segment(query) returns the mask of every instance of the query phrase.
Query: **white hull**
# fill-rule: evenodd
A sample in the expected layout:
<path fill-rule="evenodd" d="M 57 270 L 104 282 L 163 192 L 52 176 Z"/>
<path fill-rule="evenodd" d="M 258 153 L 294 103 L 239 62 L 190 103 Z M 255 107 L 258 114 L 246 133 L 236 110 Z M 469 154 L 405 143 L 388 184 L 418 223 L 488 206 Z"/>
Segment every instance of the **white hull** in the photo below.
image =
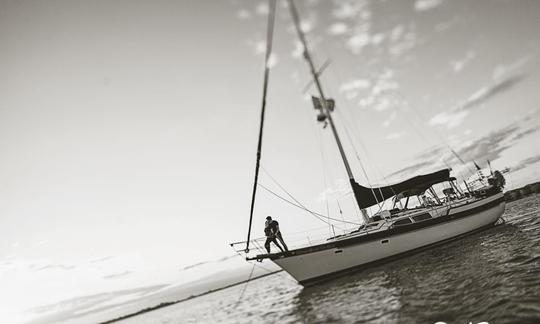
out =
<path fill-rule="evenodd" d="M 274 262 L 299 282 L 304 283 L 318 279 L 350 269 L 392 257 L 440 242 L 477 230 L 495 223 L 504 212 L 505 202 L 500 199 L 504 196 L 500 193 L 488 198 L 459 207 L 453 208 L 449 211 L 450 216 L 460 213 L 464 215 L 470 210 L 467 216 L 461 217 L 400 234 L 395 234 L 365 242 L 350 245 L 344 244 L 332 248 L 273 259 Z M 479 207 L 483 210 L 472 213 L 472 209 Z"/>

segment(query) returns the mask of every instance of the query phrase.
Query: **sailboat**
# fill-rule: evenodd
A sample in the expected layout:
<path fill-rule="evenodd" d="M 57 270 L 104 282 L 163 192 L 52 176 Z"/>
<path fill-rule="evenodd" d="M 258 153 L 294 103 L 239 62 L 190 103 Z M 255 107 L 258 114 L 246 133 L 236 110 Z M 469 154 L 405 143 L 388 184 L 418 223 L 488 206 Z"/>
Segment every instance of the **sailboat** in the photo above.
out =
<path fill-rule="evenodd" d="M 503 190 L 504 183 L 492 174 L 482 187 L 472 190 L 468 186 L 466 191 L 459 187 L 449 168 L 426 174 L 418 175 L 394 184 L 377 187 L 367 187 L 359 184 L 355 179 L 332 116 L 336 102 L 325 97 L 322 86 L 308 47 L 306 37 L 300 26 L 300 19 L 293 0 L 288 0 L 288 4 L 298 37 L 304 48 L 304 57 L 309 66 L 318 94 L 313 100 L 314 105 L 318 112 L 317 121 L 328 126 L 333 136 L 348 176 L 351 189 L 363 219 L 362 225 L 341 235 L 334 235 L 319 243 L 309 244 L 280 253 L 266 253 L 256 241 L 251 239 L 251 229 L 260 162 L 269 68 L 266 63 L 264 78 L 263 97 L 255 175 L 252 196 L 247 241 L 231 243 L 237 252 L 245 253 L 247 261 L 271 260 L 303 285 L 309 285 L 336 276 L 408 255 L 489 228 L 499 221 L 505 209 Z M 274 23 L 276 0 L 270 0 L 268 23 L 266 58 L 267 64 L 272 48 L 272 32 Z M 366 209 L 388 200 L 394 201 L 391 209 L 379 211 L 369 217 Z M 433 186 L 441 183 L 448 184 L 440 198 Z M 409 207 L 409 199 L 415 196 L 420 204 L 414 207 Z"/>

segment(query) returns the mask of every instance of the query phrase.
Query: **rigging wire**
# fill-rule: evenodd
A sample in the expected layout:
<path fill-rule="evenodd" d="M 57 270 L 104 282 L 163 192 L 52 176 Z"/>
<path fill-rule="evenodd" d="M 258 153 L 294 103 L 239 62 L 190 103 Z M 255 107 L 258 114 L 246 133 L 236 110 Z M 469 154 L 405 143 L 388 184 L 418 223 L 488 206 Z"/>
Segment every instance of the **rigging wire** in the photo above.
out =
<path fill-rule="evenodd" d="M 319 132 L 317 133 L 319 142 L 321 158 L 323 166 L 323 174 L 324 186 L 326 190 L 328 187 L 328 166 L 327 159 L 324 153 L 325 152 L 323 140 L 323 133 L 321 128 L 318 128 Z M 343 221 L 345 220 L 341 207 L 339 203 L 339 198 L 336 198 L 336 203 L 337 203 L 340 215 Z M 324 200 L 325 198 L 326 205 L 327 215 L 330 216 L 330 210 L 328 197 L 325 195 Z M 358 203 L 356 201 L 356 197 L 353 196 L 354 205 L 358 207 Z M 329 231 L 332 235 L 332 229 L 330 225 Z"/>
<path fill-rule="evenodd" d="M 300 31 L 300 29 L 297 25 L 297 29 L 300 35 L 301 40 L 304 41 L 304 56 L 310 65 L 311 69 L 316 81 L 316 84 L 321 95 L 322 101 L 326 103 L 326 100 L 322 94 L 322 91 L 319 84 L 318 79 L 322 73 L 328 66 L 327 62 L 331 62 L 328 58 L 318 72 L 314 71 L 313 63 L 308 51 L 307 47 L 305 43 L 304 37 Z M 350 167 L 344 156 L 344 152 L 340 142 L 337 139 L 337 135 L 333 124 L 331 116 L 331 112 L 330 111 L 326 114 L 330 122 L 331 127 L 338 143 L 338 147 L 346 165 L 346 168 L 349 176 L 349 180 L 354 181 Z M 350 143 L 354 150 L 357 158 L 360 164 L 370 187 L 371 185 L 368 177 L 361 160 L 348 131 L 345 129 L 349 138 Z M 296 23 L 298 18 L 296 10 L 293 5 L 292 0 L 289 0 L 289 5 Z M 381 207 L 373 189 L 371 190 L 378 205 Z M 305 87 L 303 92 L 306 92 L 312 84 L 312 82 Z M 327 213 L 330 214 L 328 204 L 327 200 Z M 354 194 L 354 200 L 358 203 L 356 196 Z M 341 207 L 339 206 L 341 215 L 343 216 L 343 213 L 341 211 Z M 321 150 L 322 153 L 322 147 Z"/>
<path fill-rule="evenodd" d="M 415 133 L 423 140 L 427 143 L 433 146 L 432 142 L 428 141 L 426 136 L 425 136 L 419 131 L 420 127 L 415 126 L 412 121 L 406 118 L 405 119 L 406 122 Z M 389 183 L 386 177 L 382 173 L 376 165 L 374 166 L 378 174 L 383 178 L 386 183 Z M 357 135 L 361 145 L 367 155 L 367 150 L 358 133 Z M 337 80 L 341 83 L 340 73 L 334 68 L 334 75 L 339 79 Z M 347 110 L 348 110 L 351 115 L 355 115 L 351 111 L 347 100 L 345 100 Z M 451 168 L 445 159 L 443 159 L 443 163 L 444 163 L 446 167 Z M 452 150 L 455 155 L 462 161 L 459 157 L 455 151 L 453 151 L 449 145 L 447 145 L 450 150 Z M 404 102 L 403 97 L 400 92 L 397 92 L 400 97 Z M 406 110 L 400 107 L 402 111 L 406 114 Z M 438 133 L 442 142 L 445 142 Z M 416 110 L 413 109 L 414 112 L 417 113 Z M 413 107 L 408 106 L 411 108 Z M 356 130 L 355 128 L 352 129 Z"/>
<path fill-rule="evenodd" d="M 255 264 L 254 263 L 248 278 L 244 286 L 243 287 L 238 300 L 237 301 L 234 308 L 237 308 L 241 301 L 244 295 L 247 288 L 248 284 L 251 280 L 255 268 Z"/>
<path fill-rule="evenodd" d="M 376 164 L 372 164 L 372 166 L 375 170 L 380 178 L 382 178 L 387 186 L 389 186 L 395 196 L 397 194 L 393 189 L 392 185 L 390 183 L 384 174 L 379 168 Z M 362 149 L 365 153 L 366 157 L 366 159 L 369 155 L 367 148 L 361 138 L 359 131 L 355 128 L 353 126 L 352 130 L 353 129 L 357 135 L 358 140 Z M 343 118 L 341 112 L 338 112 L 338 114 L 342 120 L 345 129 L 347 129 L 346 122 L 346 118 Z M 382 192 L 381 187 L 379 184 L 377 187 L 381 198 L 385 198 Z M 387 199 L 383 199 L 380 205 L 379 206 L 379 212 L 383 207 Z M 372 188 L 373 195 L 374 194 L 375 196 L 375 194 Z M 353 115 L 354 116 L 355 115 L 351 113 L 351 115 Z"/>
<path fill-rule="evenodd" d="M 471 174 L 475 174 L 476 170 L 466 163 L 463 159 L 453 148 L 441 134 L 434 128 L 432 128 L 432 131 L 436 136 L 440 142 L 444 143 L 444 145 L 451 153 L 466 169 L 469 173 L 469 178 Z M 427 123 L 427 119 L 421 114 L 419 110 L 409 104 L 404 98 L 403 94 L 398 90 L 396 92 L 397 95 L 410 111 L 412 111 L 414 116 L 418 121 L 420 125 Z M 410 126 L 425 142 L 434 147 L 438 146 L 437 142 L 432 142 L 429 136 L 425 136 L 420 130 L 424 128 L 415 126 L 414 120 L 405 119 Z M 452 169 L 451 165 L 447 161 L 444 157 L 441 159 L 447 168 Z M 403 107 L 399 106 L 399 108 L 405 115 L 409 116 L 408 111 Z M 458 173 L 464 182 L 467 179 L 460 170 Z"/>
<path fill-rule="evenodd" d="M 304 31 L 302 30 L 299 15 L 293 0 L 289 0 L 288 5 L 297 34 L 303 46 L 303 56 L 306 61 L 307 62 L 315 84 L 319 93 L 321 105 L 320 110 L 321 116 L 324 116 L 324 120 L 328 121 L 334 137 L 341 157 L 348 176 L 350 180 L 355 180 L 351 170 L 341 142 L 333 121 L 331 113 L 332 109 L 328 106 L 328 102 L 323 92 L 321 84 L 310 53 Z"/>
<path fill-rule="evenodd" d="M 433 128 L 432 131 L 438 138 L 441 142 L 445 143 L 447 148 L 471 173 L 475 173 L 475 170 L 466 163 L 462 158 L 435 128 Z M 416 108 L 412 106 L 407 104 L 407 106 L 414 114 L 417 119 L 422 123 L 426 123 L 426 119 Z M 403 102 L 408 102 L 404 98 L 403 94 L 399 90 L 395 92 L 398 93 L 397 94 Z M 450 167 L 444 159 L 443 161 L 449 169 Z M 405 114 L 406 112 L 402 107 L 401 109 Z M 425 139 L 429 137 L 424 138 L 421 134 L 419 135 Z M 422 128 L 418 128 L 418 131 Z"/>
<path fill-rule="evenodd" d="M 364 144 L 356 128 L 352 127 L 353 131 L 355 131 L 355 135 L 358 139 L 361 146 L 363 150 L 366 154 L 366 158 L 369 160 L 366 146 Z M 406 120 L 409 125 L 422 139 L 430 144 L 423 135 L 419 132 L 417 127 L 415 127 L 407 118 Z M 387 184 L 390 183 L 388 180 L 377 166 L 376 164 L 372 166 L 378 174 Z M 337 78 L 339 83 L 342 84 L 342 81 L 337 66 L 333 70 L 333 75 Z M 344 100 L 346 109 L 351 116 L 355 116 L 350 107 L 348 100 Z M 346 118 L 341 117 L 343 123 L 346 124 Z M 449 169 L 450 167 L 447 162 L 443 160 L 444 163 Z M 383 201 L 383 204 L 387 201 Z M 391 190 L 393 188 L 390 186 Z M 381 206 L 379 212 L 382 208 Z M 354 149 L 354 143 L 353 146 Z M 382 191 L 381 194 L 382 197 Z M 339 114 L 339 109 L 338 112 Z M 347 132 L 347 127 L 346 130 Z"/>
<path fill-rule="evenodd" d="M 254 181 L 252 195 L 250 210 L 250 214 L 247 238 L 245 252 L 249 253 L 249 244 L 250 240 L 252 223 L 255 201 L 258 179 L 261 155 L 263 134 L 264 118 L 266 106 L 266 99 L 269 80 L 269 61 L 272 50 L 273 35 L 276 9 L 276 0 L 269 0 L 268 7 L 269 5 L 267 32 L 266 49 L 265 60 L 264 77 L 263 88 L 262 103 L 260 119 L 259 135 L 258 140 L 256 162 Z"/>
<path fill-rule="evenodd" d="M 437 143 L 430 140 L 429 141 L 429 136 L 426 136 L 419 130 L 423 127 L 418 127 L 413 121 L 407 118 L 403 119 L 417 135 L 426 143 L 435 147 L 437 147 Z M 447 161 L 443 156 L 441 159 L 444 164 L 447 168 L 451 168 L 450 164 Z M 461 162 L 464 163 L 463 161 L 451 147 L 447 144 L 447 146 L 454 155 L 456 155 Z M 399 108 L 395 110 L 399 110 L 402 112 L 406 115 L 408 115 L 406 110 L 402 107 L 398 106 Z M 398 93 L 398 95 L 402 100 L 402 102 L 406 102 L 401 94 Z M 412 106 L 408 105 L 407 105 L 412 111 L 416 111 Z M 444 139 L 438 138 L 443 142 L 445 142 Z"/>
<path fill-rule="evenodd" d="M 278 187 L 286 193 L 290 198 L 296 202 L 296 204 L 292 204 L 310 213 L 317 218 L 322 221 L 321 217 L 324 217 L 324 215 L 316 213 L 310 210 L 306 207 L 293 196 L 273 177 L 269 173 L 263 166 L 262 169 Z M 341 214 L 342 218 L 341 220 L 334 218 L 330 217 L 329 207 L 328 200 L 326 200 L 327 213 L 326 217 L 328 221 L 323 221 L 324 222 L 329 225 L 329 230 L 332 231 L 332 227 L 336 227 L 344 232 L 346 230 L 335 225 L 329 221 L 332 220 L 343 223 L 356 225 L 356 226 L 360 225 L 359 223 L 351 222 L 345 220 L 341 211 L 341 207 L 339 207 Z M 264 189 L 277 196 L 276 194 L 272 192 L 267 188 L 259 184 Z M 278 196 L 280 198 L 290 203 L 292 203 L 284 199 Z M 339 206 L 339 201 L 337 205 Z"/>
<path fill-rule="evenodd" d="M 317 135 L 317 136 L 319 143 L 319 150 L 321 157 L 322 166 L 323 180 L 324 188 L 325 192 L 328 189 L 327 172 L 326 160 L 324 154 L 324 148 L 322 138 L 322 132 L 320 128 L 318 128 Z M 330 213 L 328 201 L 326 194 L 324 194 L 324 200 L 325 200 L 327 216 L 329 217 Z M 329 234 L 332 235 L 332 226 L 333 225 L 329 224 Z"/>
<path fill-rule="evenodd" d="M 359 132 L 356 127 L 352 127 L 355 136 L 358 140 L 360 146 L 365 154 L 367 162 L 369 162 L 369 156 L 368 151 L 366 147 L 363 142 Z M 386 177 L 381 171 L 376 164 L 369 163 L 375 170 L 381 179 L 382 178 L 386 184 L 390 183 Z M 347 122 L 348 119 L 343 117 L 339 109 L 338 114 L 341 119 L 345 129 L 348 133 Z M 346 109 L 349 114 L 354 117 L 353 111 L 350 107 L 348 100 L 344 100 Z M 342 84 L 340 74 L 336 67 L 333 71 L 334 75 L 338 80 L 339 83 Z M 348 134 L 349 139 L 356 153 L 356 148 L 352 139 L 352 135 Z M 384 206 L 387 200 L 382 200 L 382 205 L 379 205 L 379 212 Z M 359 158 L 359 154 L 357 154 L 357 157 L 361 166 L 363 167 L 363 164 Z M 384 196 L 379 186 L 379 192 L 382 198 Z M 394 194 L 396 194 L 393 189 L 392 185 L 388 185 Z M 369 180 L 366 175 L 366 180 L 368 180 L 368 185 L 372 186 Z M 352 121 L 354 118 L 350 118 Z"/>
<path fill-rule="evenodd" d="M 372 184 L 370 180 L 359 153 L 355 145 L 349 129 L 352 129 L 357 137 L 361 147 L 366 155 L 366 159 L 369 161 L 367 149 L 364 144 L 358 131 L 355 127 L 348 127 L 347 122 L 348 118 L 344 118 L 340 110 L 336 109 L 337 113 L 340 118 L 342 123 L 348 139 L 354 151 L 356 157 L 360 165 L 367 182 L 376 201 L 380 212 L 384 206 L 386 201 L 384 199 L 380 202 L 376 195 Z M 348 113 L 353 117 L 354 117 L 352 110 L 349 105 L 347 100 L 345 100 L 345 107 Z M 389 182 L 376 165 L 375 166 L 376 170 L 380 177 L 382 177 L 388 185 Z M 334 73 L 340 82 L 339 73 L 334 69 Z M 384 196 L 380 187 L 378 187 L 381 198 Z M 391 190 L 395 193 L 390 185 Z M 354 120 L 351 117 L 350 120 Z"/>
<path fill-rule="evenodd" d="M 354 150 L 355 156 L 359 163 L 363 173 L 370 188 L 379 208 L 379 212 L 383 208 L 385 201 L 382 201 L 382 205 L 374 191 L 370 180 L 367 172 L 361 159 L 357 149 L 351 136 L 346 123 L 346 119 L 341 116 L 340 110 L 337 110 L 338 114 L 342 120 L 343 126 L 350 144 Z M 367 152 L 363 144 L 360 139 L 360 142 L 365 151 Z M 383 196 L 381 189 L 379 187 L 380 195 Z M 327 205 L 327 212 L 329 215 L 328 207 Z M 378 174 L 381 174 L 380 170 Z M 348 106 L 346 107 L 350 110 Z M 384 176 L 382 177 L 386 180 Z M 358 211 L 355 209 L 356 213 Z M 357 130 L 354 127 L 352 128 Z M 335 73 L 338 71 L 334 71 Z M 329 61 L 330 59 L 326 60 Z M 322 147 L 321 150 L 322 153 Z M 327 204 L 328 206 L 328 201 Z M 339 206 L 339 201 L 338 204 Z"/>
<path fill-rule="evenodd" d="M 360 226 L 362 224 L 358 223 L 348 221 L 345 221 L 327 216 L 310 210 L 307 208 L 301 205 L 291 201 L 281 196 L 263 185 L 259 183 L 258 182 L 258 186 L 259 186 L 271 194 L 280 199 L 296 207 L 305 211 L 306 211 L 325 223 L 333 225 L 332 223 L 328 223 L 325 219 L 325 218 L 338 222 L 351 224 Z"/>
<path fill-rule="evenodd" d="M 263 166 L 262 168 L 263 172 L 265 172 L 272 181 L 283 191 L 293 200 L 299 205 L 303 208 L 308 209 L 302 204 L 278 182 Z"/>
<path fill-rule="evenodd" d="M 373 188 L 369 179 L 369 177 L 365 169 L 361 159 L 355 146 L 352 139 L 347 126 L 345 122 L 345 118 L 342 117 L 340 111 L 336 109 L 338 113 L 338 114 L 342 120 L 343 127 L 345 131 L 347 137 L 352 147 L 356 157 L 361 167 L 363 173 L 366 178 L 367 181 L 373 195 L 376 201 L 378 206 L 381 207 L 381 205 Z M 382 193 L 381 191 L 381 196 L 383 196 Z"/>
<path fill-rule="evenodd" d="M 288 5 L 298 37 L 303 46 L 303 56 L 308 65 L 319 94 L 320 98 L 318 98 L 320 105 L 319 110 L 320 114 L 318 118 L 321 121 L 327 121 L 333 135 L 349 179 L 351 186 L 354 192 L 354 176 L 344 150 L 332 118 L 333 104 L 330 108 L 329 102 L 324 95 L 317 71 L 316 71 L 313 60 L 310 53 L 304 31 L 302 30 L 301 23 L 298 12 L 294 4 L 294 0 L 288 0 Z M 366 223 L 370 221 L 367 216 L 363 214 L 364 222 Z M 360 206 L 359 199 L 355 194 L 355 199 Z"/>

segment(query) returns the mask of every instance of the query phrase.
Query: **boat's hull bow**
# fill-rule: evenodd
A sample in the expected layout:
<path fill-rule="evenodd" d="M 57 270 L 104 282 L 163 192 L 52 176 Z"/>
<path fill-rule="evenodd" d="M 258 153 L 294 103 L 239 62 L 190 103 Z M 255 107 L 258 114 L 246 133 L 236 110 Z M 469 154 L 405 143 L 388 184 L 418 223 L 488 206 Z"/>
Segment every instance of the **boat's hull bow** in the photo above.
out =
<path fill-rule="evenodd" d="M 426 223 L 425 227 L 397 231 L 388 230 L 388 236 L 377 235 L 371 240 L 360 240 L 352 238 L 348 240 L 341 241 L 333 247 L 299 254 L 273 258 L 274 262 L 302 284 L 307 284 L 315 282 L 347 272 L 355 269 L 382 262 L 427 248 L 491 226 L 500 218 L 504 211 L 505 205 L 502 193 L 500 193 L 473 203 L 450 209 L 447 215 L 438 222 Z"/>

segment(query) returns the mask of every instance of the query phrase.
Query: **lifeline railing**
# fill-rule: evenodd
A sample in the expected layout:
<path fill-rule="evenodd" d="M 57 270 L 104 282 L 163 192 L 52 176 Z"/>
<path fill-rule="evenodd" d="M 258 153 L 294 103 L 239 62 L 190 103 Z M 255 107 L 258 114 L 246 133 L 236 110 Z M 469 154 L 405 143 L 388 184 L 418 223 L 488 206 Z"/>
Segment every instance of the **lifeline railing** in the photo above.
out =
<path fill-rule="evenodd" d="M 357 227 L 351 228 L 332 227 L 326 226 L 299 232 L 287 233 L 286 232 L 282 234 L 284 240 L 289 250 L 307 247 L 325 243 L 328 243 L 329 238 L 336 237 L 340 235 L 348 234 L 358 229 Z M 230 245 L 236 253 L 243 255 L 247 258 L 252 258 L 258 255 L 264 255 L 268 254 L 264 246 L 267 237 L 259 237 L 254 239 L 250 240 L 250 250 L 247 254 L 245 251 L 247 241 L 243 241 L 230 243 Z M 271 253 L 281 252 L 274 243 L 270 243 L 271 249 Z M 278 243 L 282 243 L 277 238 Z"/>
<path fill-rule="evenodd" d="M 327 226 L 299 232 L 289 233 L 284 233 L 283 238 L 289 250 L 293 250 L 331 242 L 342 239 L 346 237 L 357 235 L 362 235 L 381 230 L 382 227 L 387 226 L 390 224 L 382 220 L 376 227 L 365 227 L 360 229 L 356 227 L 352 228 L 342 228 L 333 226 L 329 227 Z M 244 256 L 248 259 L 253 259 L 259 256 L 268 254 L 264 246 L 267 237 L 261 237 L 250 240 L 250 249 L 247 254 L 245 250 L 247 241 L 243 241 L 230 243 L 230 245 L 236 253 Z M 271 254 L 281 252 L 281 251 L 274 243 L 270 243 Z M 277 239 L 278 243 L 282 243 Z"/>

